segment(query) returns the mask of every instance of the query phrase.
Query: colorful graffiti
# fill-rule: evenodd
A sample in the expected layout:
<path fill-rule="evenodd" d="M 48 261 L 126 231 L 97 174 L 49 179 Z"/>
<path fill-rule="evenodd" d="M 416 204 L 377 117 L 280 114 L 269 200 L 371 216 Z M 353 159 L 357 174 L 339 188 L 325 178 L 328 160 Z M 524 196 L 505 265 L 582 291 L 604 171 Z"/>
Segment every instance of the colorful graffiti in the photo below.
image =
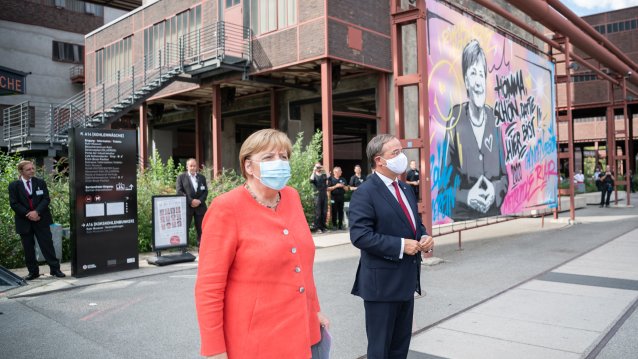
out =
<path fill-rule="evenodd" d="M 554 63 L 435 0 L 427 0 L 428 18 L 428 75 L 430 115 L 430 158 L 432 185 L 432 217 L 435 224 L 499 215 L 515 214 L 535 209 L 556 207 L 558 178 L 554 91 Z"/>

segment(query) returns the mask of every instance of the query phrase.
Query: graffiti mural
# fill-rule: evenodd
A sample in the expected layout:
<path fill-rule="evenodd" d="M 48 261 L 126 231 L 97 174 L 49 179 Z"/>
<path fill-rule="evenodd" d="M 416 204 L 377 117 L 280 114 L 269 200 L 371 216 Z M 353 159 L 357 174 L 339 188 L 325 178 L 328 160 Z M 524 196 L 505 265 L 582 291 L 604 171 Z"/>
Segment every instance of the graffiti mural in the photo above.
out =
<path fill-rule="evenodd" d="M 438 224 L 490 216 L 514 214 L 536 209 L 556 207 L 558 178 L 554 91 L 553 81 L 555 68 L 552 62 L 488 28 L 434 0 L 428 0 L 428 73 L 430 121 L 430 156 L 433 223 Z"/>

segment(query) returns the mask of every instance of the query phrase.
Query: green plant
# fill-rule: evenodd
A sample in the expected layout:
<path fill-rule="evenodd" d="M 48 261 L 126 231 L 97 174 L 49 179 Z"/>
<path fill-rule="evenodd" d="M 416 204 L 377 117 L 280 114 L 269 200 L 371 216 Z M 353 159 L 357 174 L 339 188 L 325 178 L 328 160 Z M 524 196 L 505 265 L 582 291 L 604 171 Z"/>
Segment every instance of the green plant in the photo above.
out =
<path fill-rule="evenodd" d="M 0 152 L 0 252 L 0 265 L 10 268 L 16 268 L 24 265 L 24 260 L 22 247 L 20 239 L 16 232 L 14 222 L 14 213 L 10 206 L 9 202 L 8 187 L 10 183 L 18 178 L 17 164 L 22 159 L 17 156 L 11 155 Z"/>
<path fill-rule="evenodd" d="M 185 169 L 181 164 L 176 165 L 171 157 L 164 164 L 156 149 L 150 158 L 148 167 L 141 171 L 138 167 L 137 182 L 137 202 L 138 224 L 138 247 L 140 252 L 148 252 L 152 250 L 152 197 L 158 195 L 173 195 L 176 193 L 175 184 L 177 175 Z"/>
<path fill-rule="evenodd" d="M 312 223 L 314 219 L 314 188 L 310 182 L 309 178 L 315 163 L 321 160 L 322 139 L 322 135 L 321 131 L 317 131 L 313 136 L 310 142 L 304 148 L 303 143 L 303 133 L 298 133 L 292 151 L 290 160 L 291 172 L 291 178 L 289 182 L 290 186 L 296 189 L 299 193 L 306 218 L 308 223 Z"/>

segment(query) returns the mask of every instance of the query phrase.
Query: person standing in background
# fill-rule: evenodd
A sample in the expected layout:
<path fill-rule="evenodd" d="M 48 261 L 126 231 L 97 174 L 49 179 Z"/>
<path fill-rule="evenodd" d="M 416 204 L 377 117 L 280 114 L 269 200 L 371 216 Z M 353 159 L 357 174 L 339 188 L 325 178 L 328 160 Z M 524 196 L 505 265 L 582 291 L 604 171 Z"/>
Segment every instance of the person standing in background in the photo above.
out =
<path fill-rule="evenodd" d="M 410 168 L 407 173 L 406 178 L 406 183 L 410 185 L 414 192 L 417 199 L 417 201 L 420 197 L 419 196 L 419 179 L 420 173 L 416 165 L 416 161 L 412 160 L 411 162 L 410 160 Z"/>
<path fill-rule="evenodd" d="M 601 194 L 601 201 L 599 207 L 609 207 L 611 194 L 614 188 L 614 184 L 615 178 L 613 174 L 610 169 L 610 165 L 607 165 L 605 173 L 600 175 L 602 189 Z"/>
<path fill-rule="evenodd" d="M 349 184 L 349 186 L 350 190 L 355 191 L 359 185 L 360 186 L 366 179 L 366 176 L 362 174 L 361 167 L 360 165 L 355 165 L 354 169 L 355 173 L 350 179 Z"/>
<path fill-rule="evenodd" d="M 313 229 L 319 233 L 323 233 L 328 231 L 326 224 L 327 218 L 327 206 L 328 200 L 327 195 L 328 179 L 321 163 L 317 162 L 314 167 L 313 172 L 310 177 L 310 181 L 315 190 L 314 200 L 315 208 L 315 215 Z"/>
<path fill-rule="evenodd" d="M 10 183 L 8 189 L 10 206 L 15 213 L 15 223 L 16 231 L 20 235 L 25 257 L 25 262 L 29 273 L 24 279 L 33 280 L 40 276 L 35 250 L 35 240 L 37 240 L 43 255 L 50 268 L 50 275 L 60 278 L 67 276 L 60 269 L 60 263 L 55 254 L 50 227 L 53 221 L 49 208 L 50 199 L 48 189 L 45 181 L 35 177 L 35 167 L 32 161 L 24 160 L 18 163 L 17 168 L 20 175 L 19 179 Z"/>
<path fill-rule="evenodd" d="M 202 224 L 204 216 L 207 210 L 206 200 L 208 195 L 208 188 L 206 183 L 206 179 L 203 175 L 199 173 L 197 162 L 194 158 L 189 158 L 186 163 L 186 167 L 187 171 L 179 175 L 176 182 L 176 191 L 178 195 L 186 196 L 187 200 L 187 228 L 190 228 L 193 217 L 195 220 L 195 227 L 197 235 L 197 245 L 200 246 L 202 231 Z"/>
<path fill-rule="evenodd" d="M 331 194 L 332 205 L 331 210 L 331 222 L 333 227 L 339 230 L 343 230 L 344 205 L 345 193 L 348 189 L 346 180 L 342 177 L 342 169 L 338 166 L 333 168 L 333 175 L 329 178 L 328 183 L 329 185 L 328 190 Z"/>

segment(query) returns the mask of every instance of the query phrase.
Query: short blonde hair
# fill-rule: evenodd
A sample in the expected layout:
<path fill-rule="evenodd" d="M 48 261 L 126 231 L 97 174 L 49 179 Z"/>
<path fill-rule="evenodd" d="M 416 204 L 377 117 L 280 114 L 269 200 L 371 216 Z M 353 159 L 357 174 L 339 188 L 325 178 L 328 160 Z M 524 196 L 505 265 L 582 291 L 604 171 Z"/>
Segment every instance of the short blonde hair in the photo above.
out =
<path fill-rule="evenodd" d="M 272 148 L 277 149 L 282 149 L 286 151 L 288 158 L 290 158 L 292 150 L 292 145 L 290 140 L 286 134 L 278 130 L 272 129 L 262 129 L 250 135 L 244 142 L 241 147 L 239 154 L 240 169 L 243 177 L 247 178 L 245 171 L 245 161 L 249 159 L 249 157 L 255 154 Z"/>
<path fill-rule="evenodd" d="M 26 165 L 31 164 L 33 164 L 33 162 L 29 160 L 22 160 L 18 163 L 17 168 L 20 173 L 21 173 Z"/>

